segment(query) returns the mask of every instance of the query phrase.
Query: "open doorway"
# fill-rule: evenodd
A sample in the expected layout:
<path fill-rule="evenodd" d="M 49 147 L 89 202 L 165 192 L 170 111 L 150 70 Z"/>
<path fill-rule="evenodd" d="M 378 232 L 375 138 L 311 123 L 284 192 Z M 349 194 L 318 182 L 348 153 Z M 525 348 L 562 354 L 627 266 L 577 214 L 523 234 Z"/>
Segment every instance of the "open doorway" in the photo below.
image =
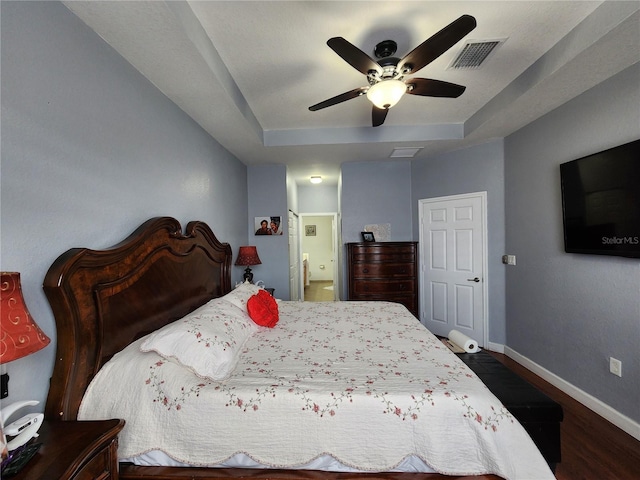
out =
<path fill-rule="evenodd" d="M 338 301 L 337 274 L 337 213 L 315 213 L 313 214 L 300 214 L 300 238 L 301 254 L 302 260 L 301 264 L 303 300 L 308 301 Z"/>

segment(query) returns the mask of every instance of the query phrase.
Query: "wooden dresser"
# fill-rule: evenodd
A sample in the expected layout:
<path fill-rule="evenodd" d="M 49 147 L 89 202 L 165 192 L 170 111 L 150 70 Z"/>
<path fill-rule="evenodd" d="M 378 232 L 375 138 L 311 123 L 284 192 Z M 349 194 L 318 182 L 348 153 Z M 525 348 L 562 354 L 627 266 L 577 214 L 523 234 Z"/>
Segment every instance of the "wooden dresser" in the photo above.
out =
<path fill-rule="evenodd" d="M 413 315 L 419 318 L 418 299 L 418 265 L 417 242 L 361 242 L 357 243 L 347 243 L 348 283 L 348 300 L 381 300 L 401 303 L 405 305 Z"/>

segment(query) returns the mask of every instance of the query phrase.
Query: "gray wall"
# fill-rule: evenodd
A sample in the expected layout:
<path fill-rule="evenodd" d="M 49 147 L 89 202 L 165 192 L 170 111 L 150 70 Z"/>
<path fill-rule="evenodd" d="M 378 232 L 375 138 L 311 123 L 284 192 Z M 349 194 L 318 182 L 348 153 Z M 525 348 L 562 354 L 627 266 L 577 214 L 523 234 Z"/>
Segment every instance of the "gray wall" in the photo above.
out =
<path fill-rule="evenodd" d="M 503 141 L 497 140 L 489 143 L 470 148 L 428 158 L 423 160 L 417 158 L 411 165 L 411 202 L 414 213 L 412 217 L 414 240 L 419 240 L 418 211 L 418 200 L 423 199 L 483 191 L 487 191 L 488 255 L 487 273 L 488 285 L 489 342 L 500 344 L 505 344 L 505 271 L 501 259 L 504 252 L 504 173 Z"/>
<path fill-rule="evenodd" d="M 391 240 L 396 241 L 410 241 L 413 237 L 412 231 L 411 190 L 411 161 L 391 161 L 387 162 L 359 162 L 342 164 L 339 198 L 341 237 L 342 246 L 339 252 L 339 268 L 343 275 L 338 275 L 341 285 L 339 298 L 348 299 L 345 257 L 345 243 L 361 241 L 361 233 L 365 225 L 390 223 L 391 227 Z"/>
<path fill-rule="evenodd" d="M 297 186 L 284 165 L 256 165 L 248 167 L 248 215 L 249 244 L 256 245 L 262 264 L 252 268 L 254 275 L 254 281 L 263 280 L 267 286 L 276 289 L 275 296 L 280 299 L 287 300 L 291 298 L 289 282 L 289 251 L 287 218 L 289 209 L 296 214 L 305 213 L 323 213 L 336 212 L 338 207 L 338 191 L 336 186 Z M 255 230 L 254 225 L 255 217 L 277 215 L 282 216 L 284 232 L 282 237 L 265 237 L 253 235 Z"/>
<path fill-rule="evenodd" d="M 563 243 L 559 164 L 640 138 L 640 65 L 636 64 L 507 138 L 505 144 L 506 223 L 507 227 L 506 243 L 508 252 L 517 255 L 517 266 L 507 268 L 507 342 L 510 347 L 636 421 L 640 421 L 640 356 L 637 351 L 640 338 L 640 261 L 636 259 L 564 253 Z M 609 356 L 622 360 L 622 379 L 609 373 Z"/>
<path fill-rule="evenodd" d="M 287 225 L 288 211 L 287 176 L 286 167 L 282 165 L 265 165 L 263 166 L 249 166 L 248 171 L 248 177 L 249 245 L 256 245 L 262 264 L 252 268 L 254 275 L 254 282 L 261 280 L 265 282 L 266 286 L 276 289 L 275 296 L 280 299 L 290 300 L 289 271 L 288 229 Z M 283 236 L 260 236 L 254 235 L 256 229 L 254 228 L 255 217 L 267 217 L 271 216 L 282 216 Z"/>
<path fill-rule="evenodd" d="M 323 185 L 311 185 L 307 186 L 298 186 L 298 191 L 299 213 L 329 213 L 338 212 L 338 190 L 337 186 Z"/>
<path fill-rule="evenodd" d="M 388 162 L 362 162 L 346 163 L 342 165 L 341 209 L 342 227 L 342 239 L 344 243 L 361 241 L 361 233 L 366 224 L 391 224 L 391 240 L 396 241 L 410 241 L 413 237 L 412 231 L 411 190 L 411 161 L 390 161 Z"/>
<path fill-rule="evenodd" d="M 235 249 L 247 240 L 247 190 L 246 167 L 209 136 L 62 5 L 56 2 L 11 2 L 1 1 L 1 119 L 2 123 L 1 204 L 1 269 L 21 272 L 25 299 L 33 317 L 53 342 L 44 350 L 8 365 L 10 395 L 4 402 L 31 399 L 45 401 L 54 359 L 56 334 L 54 319 L 41 287 L 49 265 L 63 252 L 72 247 L 106 248 L 120 241 L 146 219 L 155 216 L 174 216 L 184 225 L 194 219 L 207 221 L 221 241 L 229 242 Z"/>

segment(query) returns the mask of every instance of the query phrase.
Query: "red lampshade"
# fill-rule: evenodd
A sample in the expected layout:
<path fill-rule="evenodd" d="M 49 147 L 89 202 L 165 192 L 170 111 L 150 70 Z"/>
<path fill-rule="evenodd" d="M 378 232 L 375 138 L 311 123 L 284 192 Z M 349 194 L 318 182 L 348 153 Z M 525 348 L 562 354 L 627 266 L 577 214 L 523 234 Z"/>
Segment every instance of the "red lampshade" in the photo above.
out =
<path fill-rule="evenodd" d="M 0 272 L 0 363 L 6 363 L 26 356 L 36 352 L 48 345 L 51 341 L 42 331 L 31 317 L 24 301 L 21 289 L 19 272 Z"/>
<path fill-rule="evenodd" d="M 238 256 L 235 265 L 246 266 L 258 265 L 262 263 L 258 255 L 256 246 L 240 246 L 239 249 Z"/>

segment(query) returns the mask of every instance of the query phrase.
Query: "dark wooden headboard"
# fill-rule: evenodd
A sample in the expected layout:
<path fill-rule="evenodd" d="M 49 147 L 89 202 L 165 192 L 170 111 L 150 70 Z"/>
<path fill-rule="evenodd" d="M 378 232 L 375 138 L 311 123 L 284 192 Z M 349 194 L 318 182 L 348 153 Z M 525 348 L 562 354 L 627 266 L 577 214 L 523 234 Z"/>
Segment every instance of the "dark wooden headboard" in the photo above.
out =
<path fill-rule="evenodd" d="M 50 419 L 72 420 L 76 418 L 81 399 L 92 378 L 106 361 L 134 340 L 183 316 L 211 299 L 228 293 L 231 289 L 231 268 L 232 252 L 229 244 L 219 242 L 209 227 L 203 222 L 189 222 L 184 235 L 178 221 L 169 217 L 156 217 L 145 222 L 122 242 L 106 250 L 74 248 L 61 255 L 50 268 L 44 280 L 44 289 L 55 316 L 57 328 L 57 354 L 44 416 Z"/>

